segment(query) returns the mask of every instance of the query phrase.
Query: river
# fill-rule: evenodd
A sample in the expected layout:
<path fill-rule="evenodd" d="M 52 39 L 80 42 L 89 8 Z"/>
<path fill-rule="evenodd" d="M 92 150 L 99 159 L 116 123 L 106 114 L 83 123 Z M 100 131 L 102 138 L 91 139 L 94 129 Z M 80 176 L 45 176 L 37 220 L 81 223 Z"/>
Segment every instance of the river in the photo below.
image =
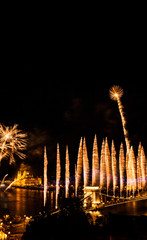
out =
<path fill-rule="evenodd" d="M 43 206 L 43 191 L 41 190 L 35 190 L 16 188 L 12 188 L 5 191 L 7 192 L 0 191 L 0 217 L 1 219 L 4 215 L 8 214 L 13 217 L 16 215 L 19 216 L 24 217 L 24 215 L 33 217 L 39 213 L 42 210 Z M 106 215 L 109 213 L 115 214 L 119 216 L 121 215 L 146 216 L 147 216 L 147 200 L 142 200 L 144 201 L 133 202 L 120 205 L 114 207 L 106 208 L 102 212 L 102 214 Z M 55 191 L 52 190 L 47 192 L 47 209 L 50 210 L 54 209 L 55 203 Z M 17 233 L 17 238 L 20 239 L 22 235 L 25 230 L 24 226 L 22 227 L 21 225 L 21 234 Z M 111 236 L 113 235 L 109 235 L 110 239 L 114 239 L 116 238 Z M 18 230 L 18 226 L 16 226 L 15 235 Z M 128 238 L 123 238 L 126 239 Z"/>
<path fill-rule="evenodd" d="M 25 215 L 30 216 L 34 216 L 39 213 L 38 212 L 42 210 L 43 206 L 43 191 L 39 190 L 22 189 L 18 188 L 12 188 L 8 190 L 6 191 L 8 192 L 0 192 L 0 217 L 2 214 L 6 214 L 8 213 L 13 216 L 16 215 L 23 217 Z M 106 209 L 105 208 L 105 212 L 110 212 L 116 214 L 128 215 L 132 215 L 136 216 L 145 215 L 147 216 L 147 200 L 142 200 L 144 201 L 133 202 L 120 205 Z M 53 190 L 47 192 L 47 207 L 49 210 L 54 209 L 55 203 L 55 193 Z"/>
<path fill-rule="evenodd" d="M 10 214 L 11 216 L 15 216 L 15 215 L 23 217 L 25 215 L 30 216 L 34 216 L 36 215 L 42 210 L 43 206 L 43 191 L 39 190 L 22 189 L 18 188 L 12 188 L 8 190 L 6 191 L 8 192 L 0 192 L 0 217 L 5 214 Z M 55 200 L 54 197 L 54 191 L 48 191 L 47 194 L 47 208 L 49 209 L 53 209 Z"/>

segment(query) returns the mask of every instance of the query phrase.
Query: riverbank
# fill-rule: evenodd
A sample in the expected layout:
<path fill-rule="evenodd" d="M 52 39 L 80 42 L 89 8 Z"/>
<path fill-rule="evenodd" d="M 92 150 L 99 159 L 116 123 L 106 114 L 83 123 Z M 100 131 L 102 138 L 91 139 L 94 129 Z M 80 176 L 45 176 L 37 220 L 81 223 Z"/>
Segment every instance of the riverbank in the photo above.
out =
<path fill-rule="evenodd" d="M 26 226 L 28 225 L 31 218 L 30 216 L 26 216 L 26 215 L 22 217 L 18 216 L 11 216 L 7 214 L 2 216 L 4 217 L 0 218 L 0 231 L 2 231 L 8 238 L 9 239 L 16 239 L 21 240 L 21 239 L 23 235 L 26 230 Z"/>
<path fill-rule="evenodd" d="M 147 217 L 145 216 L 140 217 L 136 216 L 136 217 L 128 215 L 123 216 L 118 214 L 113 214 L 109 213 L 107 216 L 103 216 L 99 217 L 94 221 L 91 215 L 85 213 L 80 205 L 77 204 L 73 198 L 67 205 L 63 205 L 61 209 L 53 214 L 52 214 L 46 210 L 39 216 L 36 216 L 27 228 L 23 236 L 22 240 L 30 240 L 49 239 L 56 240 L 60 238 L 67 239 L 73 239 L 82 240 L 80 239 L 89 240 L 89 239 L 96 240 L 104 240 L 108 239 L 115 240 L 138 240 L 143 239 L 141 240 L 147 239 L 147 231 L 146 227 L 147 223 Z"/>

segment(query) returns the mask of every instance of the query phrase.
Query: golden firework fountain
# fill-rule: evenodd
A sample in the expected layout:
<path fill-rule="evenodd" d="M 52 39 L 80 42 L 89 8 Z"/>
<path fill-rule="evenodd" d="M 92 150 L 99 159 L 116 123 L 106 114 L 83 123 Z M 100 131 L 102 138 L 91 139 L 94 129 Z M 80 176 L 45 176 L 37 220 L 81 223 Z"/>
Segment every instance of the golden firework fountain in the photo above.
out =
<path fill-rule="evenodd" d="M 111 99 L 117 101 L 119 111 L 121 118 L 124 135 L 125 139 L 126 149 L 126 153 L 125 155 L 123 143 L 121 143 L 120 147 L 119 154 L 116 153 L 114 141 L 112 141 L 111 148 L 110 150 L 109 147 L 108 138 L 103 139 L 102 143 L 100 157 L 98 153 L 97 136 L 94 137 L 92 157 L 92 176 L 90 180 L 90 167 L 85 137 L 84 139 L 81 138 L 78 152 L 77 163 L 75 166 L 75 196 L 78 196 L 78 190 L 81 185 L 83 185 L 83 189 L 85 200 L 84 201 L 84 205 L 91 199 L 93 206 L 105 201 L 103 196 L 107 197 L 123 199 L 129 197 L 135 197 L 145 190 L 146 190 L 146 159 L 144 150 L 140 142 L 139 146 L 137 159 L 135 156 L 133 148 L 130 144 L 128 136 L 128 132 L 126 126 L 126 120 L 124 114 L 124 108 L 121 102 L 121 98 L 123 94 L 123 89 L 118 86 L 113 86 L 110 90 L 110 95 Z M 69 155 L 66 149 L 65 179 L 65 195 L 69 197 L 69 177 L 70 173 L 69 166 Z M 59 147 L 57 147 L 57 155 L 56 178 L 56 199 L 59 194 L 59 181 L 61 174 L 60 158 L 59 151 Z M 83 177 L 81 176 L 83 173 Z"/>

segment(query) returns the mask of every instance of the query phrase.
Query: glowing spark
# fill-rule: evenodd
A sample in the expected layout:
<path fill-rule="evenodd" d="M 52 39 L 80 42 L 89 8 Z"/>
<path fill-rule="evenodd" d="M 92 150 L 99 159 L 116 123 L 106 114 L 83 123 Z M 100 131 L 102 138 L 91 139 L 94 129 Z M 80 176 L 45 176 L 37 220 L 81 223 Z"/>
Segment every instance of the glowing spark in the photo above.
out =
<path fill-rule="evenodd" d="M 105 155 L 105 142 L 103 138 L 103 140 L 101 150 L 100 166 L 100 187 L 101 191 L 102 189 L 105 185 L 106 181 L 106 170 Z"/>
<path fill-rule="evenodd" d="M 112 170 L 113 184 L 113 194 L 115 197 L 115 192 L 117 184 L 117 163 L 116 156 L 116 152 L 114 144 L 114 141 L 112 141 L 111 150 L 111 156 L 112 166 Z"/>
<path fill-rule="evenodd" d="M 57 157 L 56 172 L 56 201 L 55 208 L 59 207 L 58 206 L 58 197 L 60 189 L 60 184 L 59 186 L 61 176 L 61 172 L 60 159 L 59 144 L 57 144 Z"/>
<path fill-rule="evenodd" d="M 75 195 L 77 198 L 77 174 L 76 163 L 75 166 Z"/>
<path fill-rule="evenodd" d="M 140 142 L 138 148 L 137 164 L 137 185 L 138 193 L 140 189 L 141 191 L 142 183 L 142 178 L 141 163 L 141 149 L 142 147 Z"/>
<path fill-rule="evenodd" d="M 97 138 L 95 134 L 95 136 L 93 146 L 92 162 L 92 186 L 98 186 L 99 184 L 99 176 L 100 178 L 99 173 L 99 158 L 98 153 Z"/>
<path fill-rule="evenodd" d="M 84 180 L 84 187 L 88 186 L 89 178 L 89 163 L 87 151 L 86 142 L 85 138 L 84 137 L 83 146 L 83 166 Z"/>
<path fill-rule="evenodd" d="M 107 139 L 106 137 L 105 146 L 105 156 L 106 170 L 107 184 L 107 196 L 108 194 L 108 193 L 111 181 L 111 159 L 110 152 Z"/>
<path fill-rule="evenodd" d="M 109 92 L 110 96 L 111 99 L 117 101 L 118 106 L 121 117 L 123 129 L 124 134 L 125 138 L 126 145 L 127 151 L 128 152 L 129 152 L 130 146 L 129 140 L 128 137 L 128 132 L 126 128 L 126 120 L 124 116 L 123 106 L 120 100 L 121 96 L 122 98 L 123 93 L 123 89 L 121 87 L 117 86 L 113 86 L 110 90 Z"/>
<path fill-rule="evenodd" d="M 83 157 L 82 141 L 82 138 L 81 138 L 79 146 L 78 154 L 77 161 L 76 177 L 75 175 L 76 178 L 76 181 L 75 192 L 77 195 L 79 185 L 80 183 L 82 171 Z"/>
<path fill-rule="evenodd" d="M 48 165 L 47 156 L 46 147 L 44 147 L 44 208 L 46 204 L 47 192 L 47 163 Z"/>
<path fill-rule="evenodd" d="M 122 197 L 122 193 L 124 188 L 124 185 L 125 181 L 124 183 L 125 173 L 125 161 L 124 150 L 122 142 L 120 146 L 119 159 L 119 167 L 120 181 L 120 197 Z"/>
<path fill-rule="evenodd" d="M 136 180 L 136 161 L 134 152 L 133 147 L 131 147 L 132 151 L 131 162 L 132 160 L 132 173 L 133 187 L 132 186 L 133 192 L 133 196 L 135 196 L 135 192 L 137 187 Z"/>
<path fill-rule="evenodd" d="M 110 94 L 110 98 L 113 100 L 116 100 L 117 102 L 117 99 L 122 97 L 123 93 L 123 89 L 119 86 L 115 85 L 110 89 L 109 94 Z"/>
<path fill-rule="evenodd" d="M 69 159 L 68 146 L 66 146 L 66 156 L 65 171 L 65 197 L 68 198 L 69 196 L 69 191 L 70 177 L 69 163 Z"/>
<path fill-rule="evenodd" d="M 134 196 L 136 189 L 136 164 L 135 157 L 132 145 L 129 152 L 128 167 L 128 168 L 127 172 L 128 170 L 127 185 L 127 190 L 131 193 L 132 191 L 133 195 Z"/>
<path fill-rule="evenodd" d="M 141 149 L 141 168 L 142 182 L 142 188 L 144 191 L 146 184 L 146 158 L 145 153 L 143 147 Z"/>
<path fill-rule="evenodd" d="M 26 136 L 27 136 L 26 134 L 21 132 L 22 131 L 17 129 L 18 125 L 16 124 L 12 127 L 7 127 L 3 125 L 0 125 L 0 161 L 4 158 L 10 157 L 10 164 L 14 162 L 15 162 L 14 155 L 17 155 L 19 158 L 23 159 L 25 158 L 25 154 L 20 151 L 27 149 L 26 148 L 26 143 L 27 145 Z"/>
<path fill-rule="evenodd" d="M 5 179 L 8 175 L 7 173 L 3 178 L 1 184 L 2 185 L 4 183 Z"/>
<path fill-rule="evenodd" d="M 20 178 L 15 180 L 10 184 L 9 185 L 4 191 L 5 193 L 13 184 L 23 178 Z"/>

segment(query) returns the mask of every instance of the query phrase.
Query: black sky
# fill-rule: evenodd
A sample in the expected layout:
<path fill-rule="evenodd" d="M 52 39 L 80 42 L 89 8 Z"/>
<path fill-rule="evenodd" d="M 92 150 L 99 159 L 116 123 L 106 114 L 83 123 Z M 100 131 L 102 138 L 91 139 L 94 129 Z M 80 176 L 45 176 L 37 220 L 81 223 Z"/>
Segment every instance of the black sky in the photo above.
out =
<path fill-rule="evenodd" d="M 6 125 L 12 125 L 17 122 L 20 128 L 28 133 L 29 142 L 27 153 L 27 162 L 40 171 L 42 165 L 43 155 L 43 145 L 47 146 L 50 168 L 53 173 L 55 172 L 56 148 L 57 141 L 60 143 L 61 151 L 61 158 L 64 163 L 65 147 L 69 144 L 69 153 L 73 164 L 75 163 L 78 150 L 78 146 L 81 136 L 85 136 L 87 141 L 87 146 L 90 159 L 94 135 L 97 135 L 100 150 L 102 138 L 107 137 L 110 144 L 113 138 L 118 149 L 124 139 L 120 117 L 116 102 L 109 99 L 109 88 L 113 85 L 120 85 L 124 90 L 124 94 L 122 98 L 127 121 L 127 125 L 130 139 L 136 151 L 140 140 L 144 146 L 146 154 L 147 153 L 146 128 L 147 119 L 146 108 L 147 99 L 146 90 L 146 55 L 145 32 L 143 28 L 143 18 L 138 23 L 136 18 L 124 22 L 124 17 L 119 19 L 111 15 L 109 19 L 95 15 L 84 15 L 83 17 L 79 14 L 66 17 L 61 15 L 60 22 L 57 18 L 42 19 L 42 22 L 39 17 L 33 18 L 28 21 L 15 19 L 4 26 L 3 42 L 1 45 L 1 72 L 0 97 L 1 107 L 0 122 Z"/>

